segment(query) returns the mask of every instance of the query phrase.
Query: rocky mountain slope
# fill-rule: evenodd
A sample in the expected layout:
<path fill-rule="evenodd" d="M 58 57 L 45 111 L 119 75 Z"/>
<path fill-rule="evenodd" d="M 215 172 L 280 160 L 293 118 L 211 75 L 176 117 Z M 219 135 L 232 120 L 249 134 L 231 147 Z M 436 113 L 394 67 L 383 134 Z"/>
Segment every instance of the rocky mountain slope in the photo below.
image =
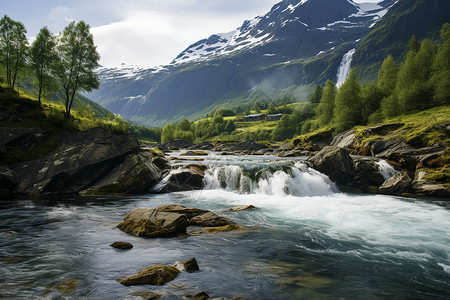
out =
<path fill-rule="evenodd" d="M 378 30 L 384 19 L 390 9 L 400 16 L 411 10 L 407 2 L 428 2 L 424 0 L 388 0 L 375 4 L 357 4 L 349 0 L 283 0 L 277 4 L 266 14 L 244 22 L 241 27 L 228 33 L 213 35 L 190 46 L 176 57 L 169 65 L 151 69 L 125 67 L 116 69 L 106 68 L 99 70 L 102 83 L 100 89 L 89 94 L 88 97 L 125 118 L 144 125 L 160 126 L 187 117 L 192 119 L 203 115 L 225 103 L 231 106 L 248 101 L 249 95 L 258 93 L 263 97 L 275 97 L 280 91 L 289 89 L 291 95 L 304 99 L 312 84 L 322 84 L 328 79 L 339 81 L 339 77 L 345 77 L 352 61 L 353 52 L 358 58 L 360 63 L 367 63 L 367 56 L 372 64 L 370 46 L 373 39 L 366 38 Z M 365 50 L 359 50 L 361 41 L 365 41 Z M 376 57 L 376 63 L 385 57 Z M 426 20 L 420 24 L 428 26 Z M 405 23 L 411 22 L 410 16 Z M 426 14 L 425 19 L 432 17 Z"/>

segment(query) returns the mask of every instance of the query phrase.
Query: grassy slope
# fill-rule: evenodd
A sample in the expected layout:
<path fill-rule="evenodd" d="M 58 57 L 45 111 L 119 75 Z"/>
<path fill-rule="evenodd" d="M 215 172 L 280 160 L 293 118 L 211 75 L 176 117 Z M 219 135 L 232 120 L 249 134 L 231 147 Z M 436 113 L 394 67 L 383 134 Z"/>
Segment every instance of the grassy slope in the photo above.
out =
<path fill-rule="evenodd" d="M 12 151 L 8 151 L 6 157 L 1 157 L 0 164 L 11 164 L 19 162 L 38 158 L 55 149 L 59 144 L 59 134 L 60 130 L 81 131 L 96 127 L 102 127 L 114 133 L 128 133 L 128 124 L 120 118 L 109 113 L 105 114 L 107 111 L 89 105 L 87 101 L 80 101 L 77 106 L 73 111 L 71 120 L 64 118 L 64 106 L 62 102 L 48 101 L 44 99 L 42 107 L 40 109 L 37 100 L 31 96 L 24 93 L 17 94 L 16 92 L 12 92 L 4 86 L 0 86 L 0 111 L 8 115 L 13 116 L 17 120 L 5 121 L 0 123 L 0 128 L 40 128 L 45 132 L 43 138 L 29 149 L 26 149 L 18 147 Z"/>

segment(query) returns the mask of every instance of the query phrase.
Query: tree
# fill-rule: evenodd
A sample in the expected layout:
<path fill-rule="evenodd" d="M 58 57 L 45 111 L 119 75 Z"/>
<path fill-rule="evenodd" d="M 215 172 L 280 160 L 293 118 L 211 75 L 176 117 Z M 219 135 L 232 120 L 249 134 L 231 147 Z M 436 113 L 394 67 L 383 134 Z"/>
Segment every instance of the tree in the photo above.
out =
<path fill-rule="evenodd" d="M 173 139 L 174 137 L 175 130 L 175 126 L 173 124 L 169 123 L 167 124 L 166 124 L 162 130 L 161 137 L 161 142 L 164 143 Z"/>
<path fill-rule="evenodd" d="M 369 83 L 363 86 L 361 90 L 362 103 L 361 112 L 362 120 L 362 124 L 367 124 L 369 120 L 369 116 L 376 112 L 380 107 L 381 102 L 384 96 L 384 95 L 377 85 L 374 81 L 373 83 Z"/>
<path fill-rule="evenodd" d="M 336 95 L 334 114 L 334 119 L 337 130 L 341 132 L 346 130 L 358 124 L 361 124 L 361 88 L 356 77 L 354 70 L 351 70 L 349 76 L 346 81 L 342 84 L 338 91 Z"/>
<path fill-rule="evenodd" d="M 176 126 L 176 130 L 185 131 L 191 131 L 191 124 L 188 119 L 183 119 L 183 120 L 179 122 Z"/>
<path fill-rule="evenodd" d="M 258 115 L 261 111 L 261 104 L 258 102 L 256 102 L 253 107 L 253 109 Z"/>
<path fill-rule="evenodd" d="M 14 88 L 16 84 L 19 73 L 26 65 L 27 51 L 28 41 L 26 37 L 26 30 L 23 24 L 13 20 L 6 15 L 0 20 L 0 55 L 3 66 L 4 65 L 6 76 L 6 81 L 9 87 Z"/>
<path fill-rule="evenodd" d="M 400 68 L 396 90 L 398 98 L 399 108 L 402 112 L 424 109 L 430 107 L 430 102 L 433 97 L 432 85 L 431 84 L 432 64 L 435 54 L 436 48 L 431 41 L 426 39 L 421 43 L 418 51 L 414 50 L 409 50 L 405 61 Z"/>
<path fill-rule="evenodd" d="M 310 102 L 313 103 L 319 103 L 321 99 L 323 90 L 321 86 L 319 85 L 317 85 L 313 94 L 310 99 Z"/>
<path fill-rule="evenodd" d="M 267 112 L 268 115 L 275 114 L 277 113 L 276 107 L 275 107 L 274 103 L 271 102 L 268 107 Z"/>
<path fill-rule="evenodd" d="M 380 69 L 378 75 L 377 85 L 380 92 L 383 93 L 384 97 L 387 97 L 394 93 L 397 81 L 399 68 L 398 70 L 397 64 L 394 58 L 389 54 L 385 60 L 384 60 Z"/>
<path fill-rule="evenodd" d="M 277 125 L 275 129 L 272 131 L 271 135 L 271 139 L 275 141 L 283 141 L 289 138 L 292 138 L 295 133 L 295 129 L 291 126 L 292 122 L 291 118 L 287 115 L 284 115 L 280 120 Z"/>
<path fill-rule="evenodd" d="M 433 86 L 434 92 L 434 105 L 450 105 L 450 24 L 447 23 L 443 25 L 441 32 L 441 37 L 443 41 L 443 45 L 440 45 L 436 56 L 433 63 L 433 75 L 431 81 Z"/>
<path fill-rule="evenodd" d="M 325 84 L 319 104 L 315 110 L 320 126 L 324 126 L 328 125 L 332 121 L 336 95 L 337 91 L 336 85 L 332 80 L 327 80 Z"/>
<path fill-rule="evenodd" d="M 231 120 L 229 120 L 226 124 L 224 130 L 226 132 L 230 133 L 234 131 L 235 131 L 236 127 L 235 128 L 235 123 Z"/>
<path fill-rule="evenodd" d="M 65 114 L 66 118 L 70 118 L 71 109 L 75 96 L 78 91 L 84 91 L 88 92 L 99 87 L 99 82 L 98 77 L 94 71 L 99 66 L 98 62 L 100 58 L 94 43 L 93 35 L 89 31 L 91 27 L 82 20 L 76 24 L 73 22 L 66 26 L 60 37 L 58 47 L 59 61 L 57 65 L 57 70 L 56 74 L 65 93 L 65 106 L 66 110 Z"/>
<path fill-rule="evenodd" d="M 41 98 L 44 93 L 50 91 L 55 88 L 56 82 L 53 73 L 54 66 L 58 58 L 56 50 L 56 41 L 47 27 L 43 27 L 38 34 L 30 49 L 31 64 L 36 76 L 38 92 L 38 101 L 41 106 Z"/>

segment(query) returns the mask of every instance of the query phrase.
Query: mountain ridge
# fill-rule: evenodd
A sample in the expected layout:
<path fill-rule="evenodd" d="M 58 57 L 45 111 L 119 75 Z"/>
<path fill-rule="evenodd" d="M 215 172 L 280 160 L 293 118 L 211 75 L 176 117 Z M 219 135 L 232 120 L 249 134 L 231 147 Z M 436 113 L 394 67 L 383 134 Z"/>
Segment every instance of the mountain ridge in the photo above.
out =
<path fill-rule="evenodd" d="M 322 84 L 328 79 L 337 81 L 338 70 L 345 54 L 354 48 L 357 56 L 359 43 L 375 28 L 392 7 L 398 6 L 399 0 L 386 0 L 376 4 L 359 5 L 349 0 L 284 0 L 274 5 L 268 13 L 246 21 L 237 30 L 224 34 L 216 34 L 192 44 L 178 55 L 171 64 L 157 68 L 143 69 L 128 73 L 124 70 L 104 69 L 99 71 L 102 83 L 100 89 L 88 95 L 93 100 L 125 118 L 139 124 L 150 126 L 161 126 L 168 122 L 175 122 L 184 118 L 195 119 L 222 105 L 233 106 L 246 103 L 255 98 L 273 98 L 285 91 L 298 101 L 305 97 L 313 85 Z"/>

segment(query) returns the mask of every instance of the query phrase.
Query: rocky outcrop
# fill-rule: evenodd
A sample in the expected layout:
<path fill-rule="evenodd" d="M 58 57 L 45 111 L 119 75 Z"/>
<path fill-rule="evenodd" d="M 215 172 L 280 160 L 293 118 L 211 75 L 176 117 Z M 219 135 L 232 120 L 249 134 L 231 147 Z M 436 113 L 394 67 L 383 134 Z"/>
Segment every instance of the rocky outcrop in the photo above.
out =
<path fill-rule="evenodd" d="M 134 195 L 148 193 L 150 192 L 152 187 L 156 185 L 161 179 L 162 175 L 161 170 L 152 163 L 152 154 L 147 151 L 143 151 L 137 154 L 131 154 L 126 157 L 124 161 L 116 166 L 112 171 L 91 187 L 79 193 L 82 195 Z"/>
<path fill-rule="evenodd" d="M 331 180 L 335 182 L 339 185 L 345 185 L 353 180 L 353 173 L 354 167 L 353 162 L 350 156 L 348 151 L 345 149 L 332 146 L 326 146 L 318 153 L 314 156 L 307 160 L 312 164 L 313 168 L 327 175 Z"/>
<path fill-rule="evenodd" d="M 161 150 L 173 150 L 188 149 L 196 145 L 188 141 L 181 139 L 174 139 L 176 140 L 171 140 L 158 146 Z"/>
<path fill-rule="evenodd" d="M 401 195 L 406 193 L 410 193 L 412 191 L 411 186 L 412 188 L 412 180 L 406 172 L 400 172 L 388 179 L 381 185 L 379 189 L 379 193 L 383 194 L 394 195 Z"/>
<path fill-rule="evenodd" d="M 175 268 L 170 266 L 166 266 L 157 264 L 149 267 L 132 276 L 119 279 L 119 283 L 126 286 L 147 285 L 163 285 L 175 279 L 181 272 Z"/>
<path fill-rule="evenodd" d="M 184 167 L 184 168 L 171 171 L 163 184 L 155 192 L 177 192 L 184 191 L 199 190 L 204 187 L 204 171 L 207 166 L 201 165 L 196 165 L 192 164 Z"/>
<path fill-rule="evenodd" d="M 73 194 L 80 193 L 84 195 L 139 194 L 149 192 L 154 185 L 160 180 L 162 175 L 161 170 L 152 163 L 153 154 L 147 151 L 141 151 L 138 142 L 132 135 L 114 134 L 101 128 L 95 128 L 82 132 L 69 132 L 63 131 L 59 133 L 59 144 L 56 149 L 41 158 L 16 164 L 12 168 L 19 180 L 14 192 L 22 194 Z M 27 145 L 37 142 L 39 138 L 39 132 L 22 133 L 20 140 Z M 11 140 L 8 145 L 13 141 L 19 143 L 17 138 L 10 136 Z"/>
<path fill-rule="evenodd" d="M 236 212 L 240 211 L 251 210 L 256 209 L 256 207 L 252 205 L 240 205 L 242 206 L 238 206 L 230 208 L 229 211 Z"/>
<path fill-rule="evenodd" d="M 190 258 L 192 259 L 188 259 L 185 263 L 184 261 L 184 267 L 186 271 L 186 272 L 191 273 L 195 272 L 200 271 L 200 269 L 198 265 L 197 260 L 194 258 Z"/>
<path fill-rule="evenodd" d="M 188 226 L 212 227 L 215 228 L 230 226 L 234 226 L 236 230 L 239 227 L 234 223 L 209 211 L 192 208 L 187 208 L 180 205 L 164 205 L 153 209 L 145 208 L 137 208 L 127 214 L 123 222 L 117 225 L 118 228 L 125 232 L 136 236 L 153 238 L 158 237 L 171 237 L 186 234 Z M 223 230 L 231 230 L 231 227 Z"/>
<path fill-rule="evenodd" d="M 246 141 L 223 147 L 221 147 L 217 150 L 226 151 L 240 152 L 243 151 L 259 151 L 267 148 L 267 146 L 258 143 L 253 140 L 246 140 Z"/>
<path fill-rule="evenodd" d="M 450 187 L 443 184 L 442 184 L 431 182 L 416 180 L 412 182 L 412 190 L 415 195 L 423 196 L 438 197 L 445 197 L 450 200 Z"/>

